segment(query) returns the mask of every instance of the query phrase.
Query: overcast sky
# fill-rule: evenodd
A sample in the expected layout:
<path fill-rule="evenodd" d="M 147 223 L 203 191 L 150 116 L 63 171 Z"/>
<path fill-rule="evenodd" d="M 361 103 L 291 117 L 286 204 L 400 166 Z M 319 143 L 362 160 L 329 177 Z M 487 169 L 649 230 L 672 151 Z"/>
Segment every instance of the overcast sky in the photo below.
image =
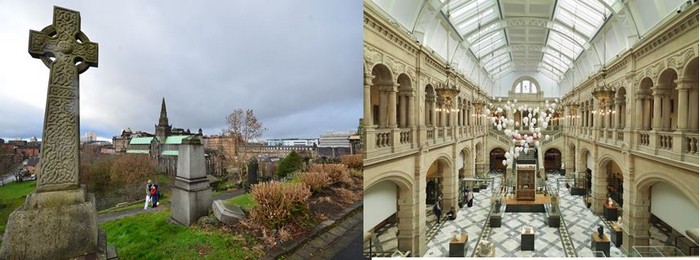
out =
<path fill-rule="evenodd" d="M 205 134 L 218 134 L 225 125 L 225 116 L 237 108 L 252 109 L 268 130 L 264 137 L 272 138 L 297 137 L 315 137 L 327 131 L 346 131 L 355 129 L 361 116 L 362 1 L 295 0 L 271 1 L 172 1 L 161 0 L 139 1 L 19 1 L 0 0 L 0 107 L 0 138 L 41 138 L 49 72 L 40 60 L 31 58 L 27 51 L 29 30 L 40 30 L 52 23 L 53 5 L 79 11 L 81 15 L 81 28 L 90 40 L 99 44 L 99 68 L 91 68 L 80 76 L 81 137 L 87 131 L 93 131 L 102 137 L 111 138 L 127 127 L 152 133 L 160 112 L 161 98 L 165 96 L 170 123 L 174 126 L 195 131 L 201 127 Z"/>

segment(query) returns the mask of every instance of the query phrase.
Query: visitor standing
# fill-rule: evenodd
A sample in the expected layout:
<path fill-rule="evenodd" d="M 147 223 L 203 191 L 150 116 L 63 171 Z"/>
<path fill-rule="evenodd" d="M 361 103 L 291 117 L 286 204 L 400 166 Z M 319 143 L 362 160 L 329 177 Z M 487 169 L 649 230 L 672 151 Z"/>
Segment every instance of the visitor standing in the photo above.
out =
<path fill-rule="evenodd" d="M 144 210 L 147 210 L 148 207 L 150 202 L 151 202 L 151 189 L 153 185 L 151 180 L 149 179 L 147 183 L 146 190 L 146 196 L 144 206 Z"/>
<path fill-rule="evenodd" d="M 473 193 L 470 188 L 467 192 L 466 197 L 467 195 L 467 205 L 468 207 L 472 207 L 473 203 Z"/>
<path fill-rule="evenodd" d="M 439 224 L 441 216 L 442 212 L 441 205 L 440 207 L 441 201 L 441 196 L 438 196 L 438 198 L 436 202 L 433 207 L 433 211 L 437 218 L 437 221 Z"/>
<path fill-rule="evenodd" d="M 150 196 L 151 194 L 152 207 L 154 208 L 158 206 L 158 189 L 157 185 L 153 184 L 151 189 Z"/>

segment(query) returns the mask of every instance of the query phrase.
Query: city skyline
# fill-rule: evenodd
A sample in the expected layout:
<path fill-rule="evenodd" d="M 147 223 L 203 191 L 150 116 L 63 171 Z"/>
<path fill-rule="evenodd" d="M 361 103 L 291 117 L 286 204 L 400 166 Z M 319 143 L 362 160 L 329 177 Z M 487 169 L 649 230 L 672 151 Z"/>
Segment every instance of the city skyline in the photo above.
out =
<path fill-rule="evenodd" d="M 99 44 L 99 67 L 90 69 L 81 75 L 81 135 L 90 130 L 102 138 L 110 139 L 126 129 L 152 132 L 158 119 L 161 98 L 166 98 L 170 122 L 173 126 L 194 131 L 201 128 L 206 135 L 219 134 L 225 126 L 225 116 L 237 108 L 252 109 L 268 131 L 262 138 L 311 137 L 330 131 L 356 130 L 361 115 L 362 93 L 353 86 L 361 85 L 362 3 L 314 1 L 261 3 L 251 2 L 222 3 L 216 2 L 204 3 L 150 1 L 146 2 L 95 3 L 88 1 L 41 1 L 37 2 L 5 2 L 0 5 L 0 19 L 6 26 L 0 28 L 0 35 L 5 47 L 0 50 L 4 58 L 0 63 L 0 87 L 0 115 L 0 137 L 7 139 L 41 137 L 49 71 L 39 60 L 33 59 L 27 53 L 28 30 L 40 30 L 51 23 L 53 4 L 81 12 L 82 30 L 91 40 Z M 340 7 L 345 12 L 329 12 Z"/>

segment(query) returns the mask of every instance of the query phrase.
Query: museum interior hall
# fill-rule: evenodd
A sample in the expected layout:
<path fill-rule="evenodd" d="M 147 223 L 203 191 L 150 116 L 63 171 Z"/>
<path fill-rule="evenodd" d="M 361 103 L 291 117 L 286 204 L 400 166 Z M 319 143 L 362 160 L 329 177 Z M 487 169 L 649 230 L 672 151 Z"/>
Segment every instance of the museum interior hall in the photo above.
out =
<path fill-rule="evenodd" d="M 698 163 L 698 0 L 363 0 L 363 117 L 361 123 L 364 151 L 363 253 L 367 257 L 481 257 L 661 257 L 698 255 L 699 198 Z"/>

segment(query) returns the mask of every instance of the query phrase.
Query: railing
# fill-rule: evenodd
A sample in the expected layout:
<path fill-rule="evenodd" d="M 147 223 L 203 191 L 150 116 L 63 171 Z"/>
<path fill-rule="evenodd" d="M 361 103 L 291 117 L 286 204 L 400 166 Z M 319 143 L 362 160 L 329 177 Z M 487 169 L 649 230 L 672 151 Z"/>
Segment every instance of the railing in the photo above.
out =
<path fill-rule="evenodd" d="M 411 130 L 407 130 L 407 131 L 400 132 L 400 143 L 403 144 L 411 143 L 412 139 L 412 132 Z"/>
<path fill-rule="evenodd" d="M 669 135 L 661 134 L 659 134 L 659 148 L 668 150 L 672 149 L 673 143 L 673 136 Z"/>
<path fill-rule="evenodd" d="M 445 130 L 441 128 L 442 129 L 438 129 L 438 137 L 444 137 L 444 134 Z"/>
<path fill-rule="evenodd" d="M 672 257 L 685 256 L 685 254 L 675 247 L 669 246 L 663 246 L 659 247 L 655 246 L 634 246 L 630 256 L 635 257 Z"/>
<path fill-rule="evenodd" d="M 684 139 L 685 139 L 684 144 L 685 153 L 692 154 L 697 154 L 698 152 L 698 135 L 696 134 L 687 134 Z"/>
<path fill-rule="evenodd" d="M 387 147 L 391 145 L 392 144 L 391 139 L 391 134 L 390 130 L 384 130 L 386 131 L 376 133 L 376 147 L 379 148 Z"/>
<path fill-rule="evenodd" d="M 640 140 L 639 141 L 640 145 L 645 146 L 649 146 L 649 133 L 645 131 L 639 131 L 639 136 Z"/>
<path fill-rule="evenodd" d="M 506 138 L 504 134 L 503 134 L 499 131 L 495 129 L 490 129 L 488 134 L 492 137 L 497 139 L 499 141 L 504 143 L 505 144 L 509 145 L 511 141 L 507 138 Z"/>
<path fill-rule="evenodd" d="M 613 139 L 613 131 L 611 130 L 607 130 L 606 132 L 606 136 L 605 138 L 609 139 Z"/>
<path fill-rule="evenodd" d="M 619 129 L 617 133 L 617 140 L 619 141 L 623 141 L 624 139 L 624 132 L 621 132 L 623 131 Z"/>
<path fill-rule="evenodd" d="M 433 129 L 428 129 L 427 132 L 427 139 L 434 139 L 435 137 L 435 130 Z"/>

